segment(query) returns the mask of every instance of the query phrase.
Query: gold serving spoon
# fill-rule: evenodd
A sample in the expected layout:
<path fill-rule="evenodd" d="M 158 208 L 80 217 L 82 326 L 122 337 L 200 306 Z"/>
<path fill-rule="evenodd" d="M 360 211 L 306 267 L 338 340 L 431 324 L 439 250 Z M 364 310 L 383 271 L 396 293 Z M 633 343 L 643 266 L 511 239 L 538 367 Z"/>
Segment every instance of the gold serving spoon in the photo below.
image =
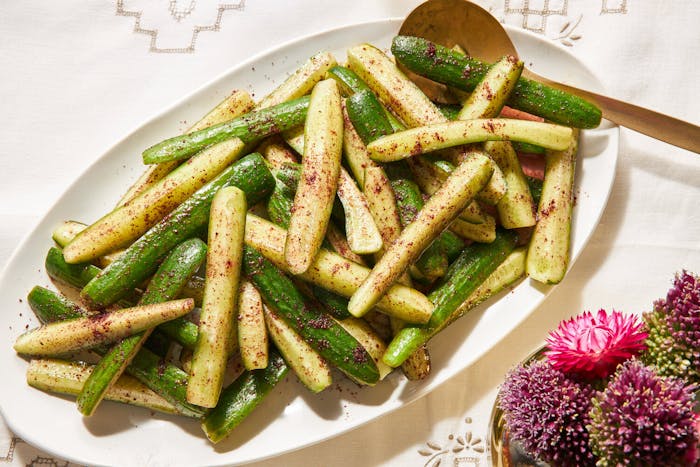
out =
<path fill-rule="evenodd" d="M 488 12 L 479 6 L 466 0 L 428 0 L 412 11 L 403 22 L 399 34 L 424 38 L 447 47 L 458 45 L 476 58 L 492 63 L 496 61 L 504 55 L 517 55 L 516 49 L 502 25 Z M 598 105 L 606 119 L 654 138 L 700 154 L 700 127 L 696 125 L 647 109 L 622 101 L 553 81 L 537 75 L 526 69 L 523 74 L 529 78 L 566 91 L 586 99 Z M 441 102 L 450 101 L 450 93 L 446 87 L 415 75 L 409 72 L 408 74 L 431 99 Z"/>

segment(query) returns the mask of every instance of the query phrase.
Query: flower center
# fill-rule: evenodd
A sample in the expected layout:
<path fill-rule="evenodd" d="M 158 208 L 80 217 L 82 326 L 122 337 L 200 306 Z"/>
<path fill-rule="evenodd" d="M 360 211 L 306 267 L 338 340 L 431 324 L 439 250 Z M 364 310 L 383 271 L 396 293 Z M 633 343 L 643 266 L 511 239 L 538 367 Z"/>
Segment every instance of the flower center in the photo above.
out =
<path fill-rule="evenodd" d="M 599 353 L 604 352 L 610 341 L 612 336 L 611 328 L 600 325 L 596 325 L 583 329 L 579 335 L 576 343 L 578 350 L 589 353 Z"/>

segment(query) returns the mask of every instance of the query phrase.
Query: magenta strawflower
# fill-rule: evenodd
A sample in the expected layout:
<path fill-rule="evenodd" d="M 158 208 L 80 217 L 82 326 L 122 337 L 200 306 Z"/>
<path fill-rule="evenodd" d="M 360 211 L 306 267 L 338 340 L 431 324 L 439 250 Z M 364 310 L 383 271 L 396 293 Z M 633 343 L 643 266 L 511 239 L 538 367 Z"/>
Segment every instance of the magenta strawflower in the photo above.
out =
<path fill-rule="evenodd" d="M 606 388 L 594 397 L 589 426 L 591 449 L 599 457 L 598 466 L 634 465 L 659 465 L 670 466 L 693 465 L 697 440 L 695 421 L 693 392 L 696 388 L 677 378 L 660 376 L 653 367 L 645 366 L 640 360 L 630 360 L 619 367 Z"/>
<path fill-rule="evenodd" d="M 644 341 L 647 337 L 643 322 L 636 315 L 627 315 L 614 310 L 610 314 L 601 309 L 594 315 L 588 311 L 560 323 L 557 329 L 551 332 L 546 341 L 548 350 L 544 353 L 554 367 L 567 373 L 574 373 L 585 378 L 605 378 L 614 372 L 617 366 L 624 361 L 637 355 L 645 349 Z"/>
<path fill-rule="evenodd" d="M 697 383 L 700 382 L 700 279 L 684 271 L 676 276 L 672 287 L 668 292 L 666 298 L 655 302 L 653 311 L 643 315 L 649 330 L 649 336 L 647 340 L 648 350 L 642 357 L 646 363 L 655 365 L 661 374 L 675 376 L 687 379 Z"/>
<path fill-rule="evenodd" d="M 521 365 L 512 370 L 507 376 L 501 388 L 498 403 L 504 414 L 504 418 L 512 438 L 520 442 L 531 455 L 554 465 L 570 465 L 583 466 L 596 464 L 589 445 L 589 436 L 586 426 L 590 422 L 589 415 L 593 389 L 587 385 L 573 379 L 555 368 L 546 360 L 540 360 L 525 366 Z"/>

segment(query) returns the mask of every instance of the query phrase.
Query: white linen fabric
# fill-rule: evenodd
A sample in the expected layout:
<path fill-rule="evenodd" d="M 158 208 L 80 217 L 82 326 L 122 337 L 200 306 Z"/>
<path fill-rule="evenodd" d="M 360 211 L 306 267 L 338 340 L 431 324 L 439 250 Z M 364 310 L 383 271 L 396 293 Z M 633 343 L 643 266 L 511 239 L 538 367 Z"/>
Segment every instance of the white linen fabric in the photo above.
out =
<path fill-rule="evenodd" d="M 106 149 L 147 118 L 237 63 L 280 43 L 321 30 L 371 20 L 405 16 L 419 2 L 414 0 L 358 0 L 234 1 L 228 4 L 210 0 L 176 1 L 46 1 L 26 0 L 4 2 L 0 19 L 0 129 L 0 175 L 0 265 L 5 265 L 16 246 L 73 180 Z M 540 345 L 548 330 L 565 318 L 584 310 L 616 309 L 641 313 L 666 292 L 675 272 L 685 268 L 700 274 L 700 156 L 623 129 L 615 185 L 598 229 L 565 280 L 526 321 L 475 364 L 427 396 L 402 409 L 329 441 L 257 464 L 294 466 L 325 465 L 489 465 L 487 442 L 488 419 L 498 386 L 508 369 Z M 700 75 L 695 61 L 700 57 L 700 3 L 691 0 L 638 2 L 623 0 L 477 0 L 503 22 L 534 31 L 564 45 L 601 77 L 610 95 L 700 124 Z M 14 436 L 0 419 L 0 466 L 69 465 L 44 453 Z"/>

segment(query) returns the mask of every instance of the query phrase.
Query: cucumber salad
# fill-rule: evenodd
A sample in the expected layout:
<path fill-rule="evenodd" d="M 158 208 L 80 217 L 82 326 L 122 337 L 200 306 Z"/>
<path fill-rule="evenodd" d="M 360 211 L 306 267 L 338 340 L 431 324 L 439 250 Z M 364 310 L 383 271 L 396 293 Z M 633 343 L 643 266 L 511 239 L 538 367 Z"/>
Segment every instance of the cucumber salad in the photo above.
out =
<path fill-rule="evenodd" d="M 45 391 L 76 396 L 77 410 L 90 417 L 106 399 L 197 419 L 212 444 L 227 438 L 285 377 L 295 377 L 312 393 L 324 392 L 341 373 L 368 391 L 394 371 L 411 380 L 425 379 L 432 369 L 428 341 L 477 305 L 526 278 L 550 285 L 562 281 L 568 266 L 578 131 L 599 126 L 601 110 L 583 99 L 521 77 L 523 62 L 509 55 L 491 65 L 418 37 L 396 36 L 389 54 L 367 43 L 348 48 L 344 63 L 326 51 L 314 55 L 267 96 L 257 102 L 244 90 L 235 90 L 186 132 L 143 149 L 144 172 L 108 213 L 90 225 L 68 220 L 57 226 L 44 264 L 58 291 L 37 285 L 28 294 L 28 303 L 42 325 L 18 336 L 13 349 L 28 360 L 27 384 Z M 432 101 L 396 65 L 445 85 L 459 104 L 444 105 Z"/>

